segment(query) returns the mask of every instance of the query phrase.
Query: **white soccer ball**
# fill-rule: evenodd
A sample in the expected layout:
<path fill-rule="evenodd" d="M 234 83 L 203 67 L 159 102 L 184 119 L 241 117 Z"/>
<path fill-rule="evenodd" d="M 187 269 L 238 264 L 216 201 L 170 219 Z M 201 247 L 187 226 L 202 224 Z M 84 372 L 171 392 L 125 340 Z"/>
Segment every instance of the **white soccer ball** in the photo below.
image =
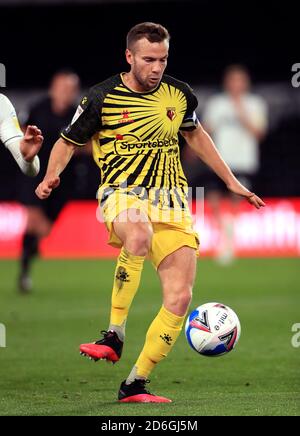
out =
<path fill-rule="evenodd" d="M 193 349 L 198 353 L 205 356 L 219 356 L 230 352 L 236 345 L 240 337 L 241 329 L 240 323 L 237 315 L 231 308 L 220 303 L 213 302 L 204 304 L 198 307 L 188 316 L 185 327 L 185 332 L 187 340 L 192 349 Z"/>

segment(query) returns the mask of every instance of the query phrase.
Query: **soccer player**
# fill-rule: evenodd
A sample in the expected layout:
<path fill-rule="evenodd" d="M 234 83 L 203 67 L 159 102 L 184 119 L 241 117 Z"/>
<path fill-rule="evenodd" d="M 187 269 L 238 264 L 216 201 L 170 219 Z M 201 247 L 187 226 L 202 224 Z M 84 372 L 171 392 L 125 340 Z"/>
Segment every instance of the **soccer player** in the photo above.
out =
<path fill-rule="evenodd" d="M 99 202 L 109 233 L 109 243 L 121 248 L 114 278 L 109 330 L 102 332 L 104 337 L 94 343 L 82 344 L 79 351 L 95 360 L 104 359 L 114 362 L 120 360 L 125 336 L 125 326 L 130 306 L 138 288 L 145 258 L 148 254 L 157 271 L 162 285 L 163 304 L 148 330 L 144 346 L 127 379 L 122 382 L 118 396 L 120 402 L 170 402 L 170 399 L 152 394 L 146 388 L 149 375 L 156 365 L 168 355 L 180 333 L 191 299 L 196 269 L 196 252 L 198 248 L 198 238 L 193 229 L 191 217 L 186 201 L 187 181 L 181 167 L 178 143 L 178 131 L 182 134 L 189 144 L 226 184 L 229 190 L 244 197 L 253 205 L 258 208 L 264 205 L 262 200 L 239 183 L 221 157 L 210 138 L 198 122 L 195 112 L 197 100 L 190 87 L 185 83 L 164 74 L 167 63 L 169 44 L 169 33 L 162 25 L 148 22 L 139 24 L 132 28 L 127 35 L 126 59 L 130 66 L 130 72 L 118 74 L 93 87 L 82 101 L 72 122 L 62 133 L 52 150 L 45 178 L 35 191 L 41 199 L 47 198 L 60 181 L 59 176 L 70 160 L 75 148 L 83 146 L 92 138 L 94 149 L 94 159 L 100 168 L 101 186 L 98 192 Z"/>
<path fill-rule="evenodd" d="M 1 141 L 11 153 L 23 173 L 33 177 L 39 173 L 40 165 L 39 159 L 37 155 L 43 143 L 43 137 L 40 129 L 33 125 L 28 126 L 24 135 L 20 128 L 16 112 L 12 104 L 8 98 L 2 94 L 0 94 L 0 139 Z"/>

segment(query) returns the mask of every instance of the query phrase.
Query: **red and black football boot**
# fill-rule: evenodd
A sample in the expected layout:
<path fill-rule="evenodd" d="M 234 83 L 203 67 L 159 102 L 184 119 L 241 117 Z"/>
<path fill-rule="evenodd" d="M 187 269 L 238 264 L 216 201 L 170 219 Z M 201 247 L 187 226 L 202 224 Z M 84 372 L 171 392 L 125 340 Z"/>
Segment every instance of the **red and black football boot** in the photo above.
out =
<path fill-rule="evenodd" d="M 96 361 L 100 360 L 106 360 L 115 363 L 120 359 L 122 352 L 123 346 L 123 342 L 119 338 L 115 331 L 106 331 L 104 330 L 100 332 L 103 334 L 103 338 L 93 343 L 81 344 L 80 347 L 80 354 L 88 357 L 92 360 Z"/>
<path fill-rule="evenodd" d="M 170 399 L 152 394 L 147 390 L 146 391 L 145 385 L 150 382 L 149 380 L 135 379 L 131 384 L 127 385 L 126 380 L 121 383 L 120 389 L 118 395 L 118 401 L 127 403 L 131 402 L 138 403 L 169 403 L 173 401 Z"/>

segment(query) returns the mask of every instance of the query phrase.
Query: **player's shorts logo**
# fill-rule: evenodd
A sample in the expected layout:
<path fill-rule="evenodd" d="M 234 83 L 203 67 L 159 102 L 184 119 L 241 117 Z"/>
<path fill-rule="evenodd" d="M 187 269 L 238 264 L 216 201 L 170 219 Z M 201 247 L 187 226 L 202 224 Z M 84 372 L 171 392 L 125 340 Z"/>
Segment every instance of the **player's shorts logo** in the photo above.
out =
<path fill-rule="evenodd" d="M 172 121 L 176 118 L 177 114 L 176 113 L 176 108 L 174 107 L 167 107 L 166 109 L 168 118 Z"/>

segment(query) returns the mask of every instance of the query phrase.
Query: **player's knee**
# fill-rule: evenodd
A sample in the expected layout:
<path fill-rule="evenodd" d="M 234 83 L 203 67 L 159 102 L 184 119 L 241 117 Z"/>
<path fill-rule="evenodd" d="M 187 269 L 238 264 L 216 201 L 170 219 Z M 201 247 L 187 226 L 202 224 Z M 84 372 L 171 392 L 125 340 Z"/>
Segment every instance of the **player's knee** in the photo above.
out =
<path fill-rule="evenodd" d="M 178 298 L 178 303 L 176 303 L 180 306 L 181 310 L 185 312 L 188 308 L 192 299 L 192 290 L 187 287 L 185 287 L 179 295 Z"/>
<path fill-rule="evenodd" d="M 125 243 L 125 247 L 131 254 L 139 256 L 146 256 L 150 249 L 152 236 L 152 232 L 150 230 L 143 228 L 139 228 L 129 233 L 127 237 Z"/>
<path fill-rule="evenodd" d="M 181 316 L 185 314 L 189 306 L 192 299 L 192 287 L 184 285 L 186 286 L 177 286 L 175 291 L 171 293 L 165 297 L 164 306 L 165 304 L 166 309 L 175 314 Z"/>

